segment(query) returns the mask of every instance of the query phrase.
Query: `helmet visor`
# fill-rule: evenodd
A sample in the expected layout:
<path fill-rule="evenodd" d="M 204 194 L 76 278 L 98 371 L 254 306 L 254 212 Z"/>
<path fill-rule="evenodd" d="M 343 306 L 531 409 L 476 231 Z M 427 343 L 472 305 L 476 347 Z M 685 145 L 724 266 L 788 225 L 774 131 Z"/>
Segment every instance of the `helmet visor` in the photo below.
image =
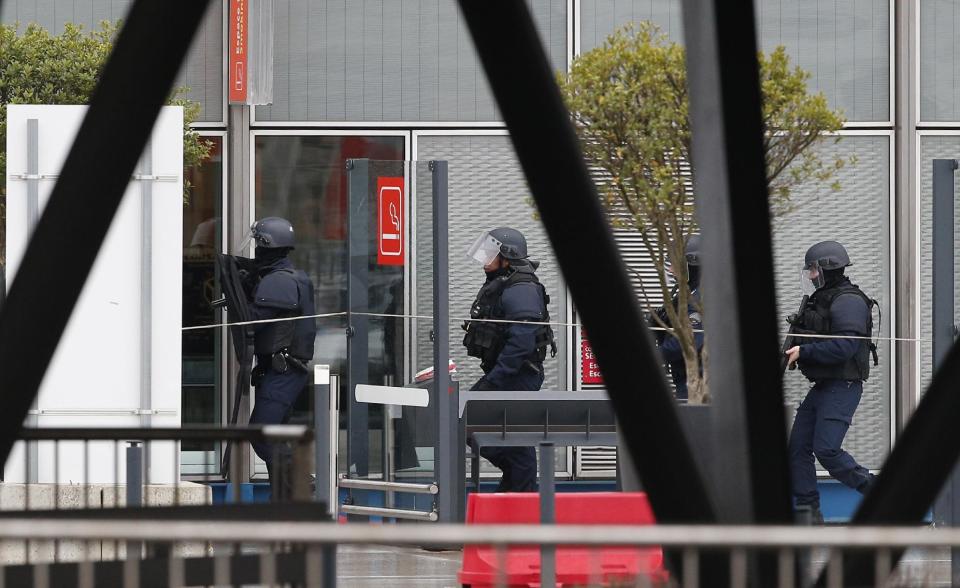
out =
<path fill-rule="evenodd" d="M 472 259 L 480 264 L 485 266 L 493 262 L 500 253 L 502 243 L 491 235 L 488 231 L 483 231 L 478 237 L 474 243 L 468 249 L 466 253 L 467 257 Z"/>
<path fill-rule="evenodd" d="M 815 262 L 811 264 L 802 266 L 800 272 L 800 282 L 801 290 L 804 295 L 812 295 L 816 290 L 824 285 L 825 281 L 822 268 Z"/>
<path fill-rule="evenodd" d="M 250 228 L 245 234 L 243 239 L 240 244 L 239 251 L 244 252 L 248 251 L 250 247 L 252 242 L 256 239 L 257 233 L 257 223 L 253 223 Z"/>

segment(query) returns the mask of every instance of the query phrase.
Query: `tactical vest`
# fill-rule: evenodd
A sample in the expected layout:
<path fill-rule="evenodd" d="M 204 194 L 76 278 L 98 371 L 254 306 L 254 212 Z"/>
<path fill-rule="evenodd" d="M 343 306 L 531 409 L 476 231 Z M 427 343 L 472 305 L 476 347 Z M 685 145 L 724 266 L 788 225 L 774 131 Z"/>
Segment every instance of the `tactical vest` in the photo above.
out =
<path fill-rule="evenodd" d="M 259 356 L 268 356 L 285 349 L 291 356 L 305 362 L 309 362 L 313 358 L 316 329 L 315 320 L 311 319 L 272 322 L 257 331 L 255 339 L 255 354 Z M 316 315 L 313 286 L 308 276 L 302 270 L 280 269 L 279 271 L 290 275 L 296 284 L 298 301 L 295 309 L 282 313 L 279 318 Z"/>
<path fill-rule="evenodd" d="M 551 301 L 544 288 L 534 273 L 514 271 L 512 273 L 489 280 L 480 290 L 471 308 L 471 320 L 463 322 L 462 328 L 466 331 L 463 342 L 469 356 L 479 358 L 485 371 L 492 368 L 496 362 L 505 344 L 508 323 L 480 322 L 484 319 L 504 320 L 505 316 L 502 306 L 501 296 L 504 290 L 516 284 L 531 282 L 539 287 L 544 305 L 542 322 L 549 322 L 550 318 L 547 306 Z M 536 347 L 529 360 L 539 363 L 545 359 L 548 347 L 551 351 L 551 357 L 555 356 L 557 352 L 554 333 L 550 325 L 539 325 L 536 334 Z"/>
<path fill-rule="evenodd" d="M 824 341 L 819 338 L 803 338 L 802 334 L 833 335 L 830 310 L 834 301 L 841 295 L 857 295 L 866 303 L 869 315 L 865 333 L 858 333 L 857 336 L 871 338 L 873 329 L 872 308 L 878 303 L 866 295 L 858 287 L 847 280 L 832 287 L 819 289 L 809 299 L 804 309 L 792 322 L 797 337 L 796 344 L 810 344 Z M 811 381 L 832 379 L 843 380 L 867 380 L 870 372 L 870 358 L 872 354 L 874 367 L 878 364 L 877 348 L 873 341 L 860 339 L 858 349 L 854 356 L 840 364 L 799 363 L 800 371 Z"/>

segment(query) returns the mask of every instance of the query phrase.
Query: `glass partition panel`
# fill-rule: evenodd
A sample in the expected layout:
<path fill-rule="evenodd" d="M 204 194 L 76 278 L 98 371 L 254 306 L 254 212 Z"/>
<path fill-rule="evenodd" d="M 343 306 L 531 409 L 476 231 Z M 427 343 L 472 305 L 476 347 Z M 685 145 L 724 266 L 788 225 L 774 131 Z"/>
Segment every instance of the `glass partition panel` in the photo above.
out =
<path fill-rule="evenodd" d="M 403 135 L 373 136 L 299 135 L 259 133 L 255 137 L 255 200 L 254 217 L 281 216 L 291 221 L 296 232 L 297 248 L 289 255 L 294 265 L 307 273 L 315 288 L 316 313 L 336 315 L 318 318 L 313 364 L 329 364 L 333 374 L 340 374 L 341 439 L 339 465 L 345 472 L 347 461 L 348 369 L 347 312 L 350 308 L 349 287 L 350 270 L 349 249 L 349 186 L 346 162 L 353 158 L 375 157 L 403 168 L 404 140 Z M 377 351 L 376 361 L 371 363 L 370 374 L 381 384 L 385 373 L 396 373 L 397 354 L 392 342 L 396 340 L 396 333 L 380 319 L 371 321 L 371 348 Z M 396 309 L 395 294 L 402 310 L 403 293 L 401 272 L 392 274 L 401 276 L 399 283 L 380 280 L 370 288 L 370 299 L 375 303 L 364 306 L 368 310 Z M 308 390 L 299 397 L 291 417 L 293 422 L 309 422 L 312 394 Z M 379 453 L 364 461 L 364 472 L 370 469 L 371 460 L 376 464 L 374 471 L 381 472 Z M 265 473 L 265 468 L 258 460 L 257 473 Z M 377 437 L 370 445 L 380 447 Z"/>

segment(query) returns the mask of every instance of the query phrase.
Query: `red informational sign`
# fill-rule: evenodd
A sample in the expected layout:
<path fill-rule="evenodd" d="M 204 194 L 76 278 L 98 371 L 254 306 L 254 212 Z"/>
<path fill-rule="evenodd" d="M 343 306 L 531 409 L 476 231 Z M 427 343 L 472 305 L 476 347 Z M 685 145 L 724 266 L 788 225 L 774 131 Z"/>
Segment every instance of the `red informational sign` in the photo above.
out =
<path fill-rule="evenodd" d="M 404 265 L 404 177 L 377 177 L 378 252 L 377 259 L 379 265 Z"/>
<path fill-rule="evenodd" d="M 247 67 L 248 55 L 248 0 L 230 0 L 229 43 L 228 68 L 229 74 L 229 102 L 234 103 L 246 103 L 248 95 Z"/>
<path fill-rule="evenodd" d="M 603 384 L 603 380 L 600 371 L 595 355 L 584 331 L 581 329 L 581 384 L 588 385 L 598 385 Z"/>

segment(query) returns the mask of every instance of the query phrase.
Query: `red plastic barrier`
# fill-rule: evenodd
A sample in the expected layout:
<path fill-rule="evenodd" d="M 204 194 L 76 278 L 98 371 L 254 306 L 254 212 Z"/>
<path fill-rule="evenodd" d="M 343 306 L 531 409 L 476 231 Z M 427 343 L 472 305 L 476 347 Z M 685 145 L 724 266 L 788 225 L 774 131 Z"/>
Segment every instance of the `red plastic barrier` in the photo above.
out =
<path fill-rule="evenodd" d="M 587 585 L 616 585 L 634 581 L 641 575 L 646 575 L 653 585 L 666 584 L 669 576 L 663 565 L 663 554 L 660 548 L 615 547 L 591 549 L 572 547 L 557 548 L 556 563 L 558 586 Z M 647 525 L 656 523 L 645 493 L 603 493 L 562 493 L 556 495 L 556 524 Z M 462 566 L 458 579 L 464 585 L 478 588 L 494 586 L 503 576 L 510 587 L 533 587 L 540 585 L 540 550 L 538 546 L 513 546 L 505 551 L 499 564 L 497 552 L 492 546 L 465 546 Z M 466 522 L 470 524 L 538 524 L 540 519 L 539 495 L 534 493 L 469 494 Z M 505 573 L 498 572 L 505 565 Z"/>

